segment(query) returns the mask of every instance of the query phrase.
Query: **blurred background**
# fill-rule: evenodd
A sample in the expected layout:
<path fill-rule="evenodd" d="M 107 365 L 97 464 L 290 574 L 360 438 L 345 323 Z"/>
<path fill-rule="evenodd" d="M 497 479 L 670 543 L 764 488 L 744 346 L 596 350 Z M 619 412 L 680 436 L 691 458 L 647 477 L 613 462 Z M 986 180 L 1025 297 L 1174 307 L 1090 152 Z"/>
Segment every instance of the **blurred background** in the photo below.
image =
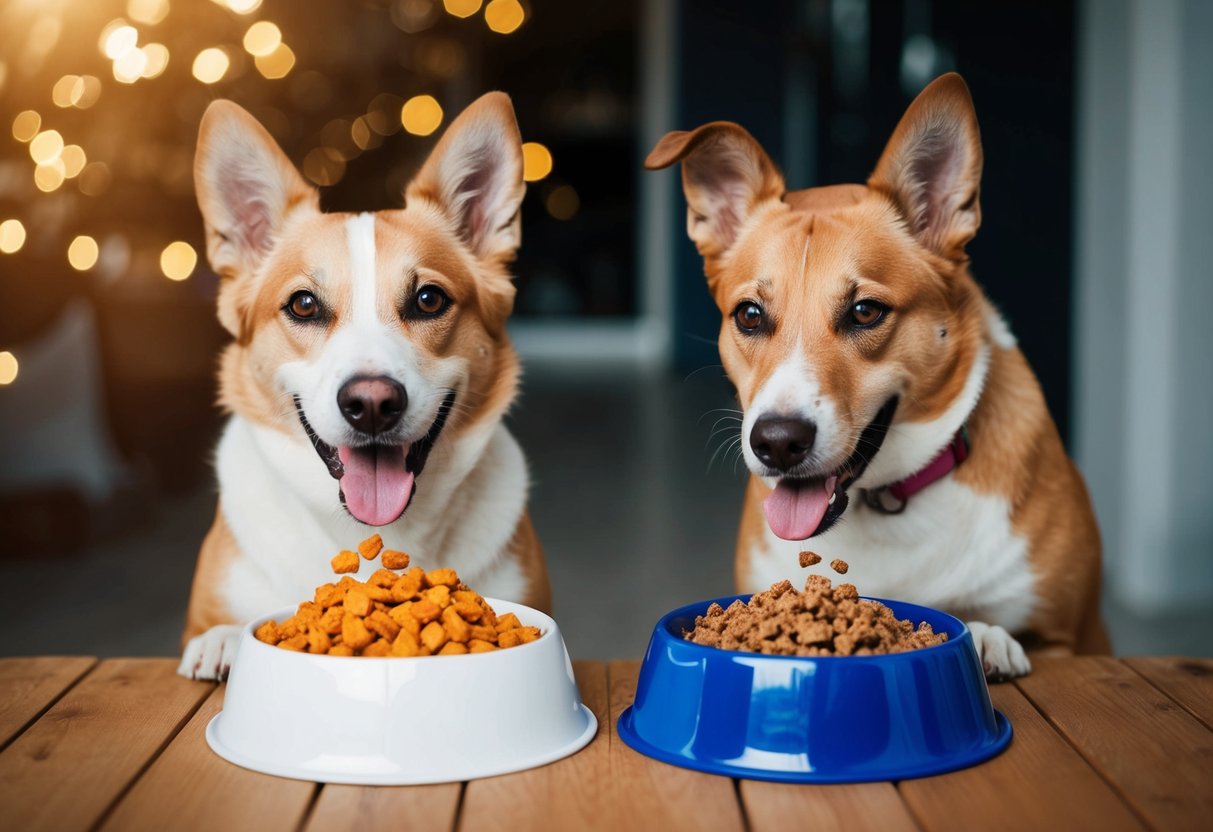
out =
<path fill-rule="evenodd" d="M 229 97 L 253 112 L 321 193 L 326 210 L 370 210 L 400 205 L 403 188 L 452 117 L 485 90 L 510 92 L 523 130 L 528 186 L 512 333 L 527 366 L 522 395 L 508 420 L 532 462 L 532 514 L 552 569 L 557 617 L 576 658 L 639 657 L 654 620 L 674 605 L 732 592 L 732 556 L 745 474 L 728 449 L 734 398 L 715 351 L 719 317 L 704 287 L 700 260 L 684 234 L 684 205 L 676 171 L 643 174 L 640 161 L 662 133 L 721 118 L 742 122 L 779 162 L 791 187 L 864 180 L 907 103 L 937 74 L 958 69 L 972 87 L 984 140 L 983 228 L 971 248 L 976 276 L 1005 314 L 1038 375 L 1061 431 L 1090 484 L 1105 539 L 1105 606 L 1118 652 L 1213 655 L 1213 370 L 1213 332 L 1204 319 L 1213 301 L 1213 5 L 1199 0 L 1109 0 L 971 3 L 960 0 L 661 0 L 597 3 L 526 0 L 0 0 L 0 573 L 16 628 L 5 653 L 174 654 L 198 547 L 213 517 L 216 493 L 209 461 L 223 417 L 214 405 L 216 358 L 226 339 L 213 314 L 218 279 L 206 266 L 191 169 L 198 119 L 210 100 Z"/>

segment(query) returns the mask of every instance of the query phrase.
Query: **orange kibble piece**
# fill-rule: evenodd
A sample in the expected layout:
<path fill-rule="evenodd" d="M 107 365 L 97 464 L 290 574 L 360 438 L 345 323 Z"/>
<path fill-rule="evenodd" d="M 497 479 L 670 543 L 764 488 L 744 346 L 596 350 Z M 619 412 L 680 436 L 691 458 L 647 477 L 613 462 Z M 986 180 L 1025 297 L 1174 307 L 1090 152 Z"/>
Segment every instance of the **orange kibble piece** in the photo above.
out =
<path fill-rule="evenodd" d="M 511 612 L 499 617 L 495 627 L 498 633 L 504 632 L 508 630 L 516 629 L 522 626 L 521 623 L 515 614 Z"/>
<path fill-rule="evenodd" d="M 314 629 L 309 629 L 306 637 L 308 644 L 308 652 L 313 653 L 328 653 L 332 647 L 332 643 L 328 634 L 321 629 Z"/>
<path fill-rule="evenodd" d="M 331 567 L 335 574 L 358 572 L 359 562 L 357 553 L 348 550 L 344 550 L 331 559 Z"/>
<path fill-rule="evenodd" d="M 341 632 L 342 623 L 345 615 L 345 609 L 341 606 L 332 606 L 320 618 L 318 625 L 322 630 L 330 635 L 335 635 Z"/>
<path fill-rule="evenodd" d="M 354 651 L 347 645 L 343 644 L 334 644 L 329 651 L 329 655 L 336 656 L 344 656 L 348 657 L 354 655 Z"/>
<path fill-rule="evenodd" d="M 277 647 L 293 651 L 300 652 L 304 650 L 308 645 L 308 640 L 306 635 L 301 633 L 279 642 Z"/>
<path fill-rule="evenodd" d="M 375 534 L 358 544 L 358 549 L 362 556 L 368 560 L 372 559 L 377 556 L 383 547 L 383 542 L 380 534 Z"/>
<path fill-rule="evenodd" d="M 480 639 L 472 639 L 467 643 L 468 653 L 480 653 L 498 650 L 499 648 L 491 642 Z"/>
<path fill-rule="evenodd" d="M 364 622 L 368 629 L 378 634 L 390 642 L 395 639 L 401 628 L 388 614 L 382 611 L 374 611 Z"/>
<path fill-rule="evenodd" d="M 423 596 L 442 608 L 447 607 L 450 603 L 450 592 L 449 587 L 442 585 L 438 585 L 424 591 Z"/>
<path fill-rule="evenodd" d="M 421 588 L 421 577 L 407 574 L 401 576 L 391 585 L 390 589 L 392 601 L 399 604 L 412 600 L 418 596 Z"/>
<path fill-rule="evenodd" d="M 344 605 L 347 612 L 357 616 L 365 616 L 370 614 L 372 601 L 365 587 L 357 587 L 350 590 L 346 595 Z"/>
<path fill-rule="evenodd" d="M 513 647 L 525 643 L 533 641 L 539 637 L 539 633 L 538 628 L 532 627 L 520 627 L 508 630 L 499 634 L 498 643 L 503 648 Z"/>
<path fill-rule="evenodd" d="M 466 621 L 473 622 L 479 621 L 483 616 L 483 610 L 479 605 L 462 601 L 457 601 L 452 604 L 452 608 Z"/>
<path fill-rule="evenodd" d="M 457 586 L 459 582 L 458 575 L 454 569 L 446 568 L 432 570 L 426 573 L 426 578 L 431 586 L 447 586 L 448 588 Z"/>
<path fill-rule="evenodd" d="M 273 645 L 277 644 L 282 638 L 278 626 L 273 620 L 268 620 L 254 630 L 254 637 L 263 642 Z"/>
<path fill-rule="evenodd" d="M 383 657 L 389 655 L 391 647 L 389 642 L 383 639 L 379 639 L 370 644 L 362 650 L 361 655 L 368 657 Z"/>
<path fill-rule="evenodd" d="M 314 602 L 318 605 L 325 608 L 330 607 L 340 600 L 341 594 L 337 589 L 336 585 L 332 583 L 325 583 L 316 589 L 314 597 Z"/>
<path fill-rule="evenodd" d="M 454 607 L 447 607 L 442 614 L 442 624 L 451 641 L 460 643 L 467 642 L 471 636 L 470 626 L 458 613 Z"/>
<path fill-rule="evenodd" d="M 391 655 L 406 657 L 415 656 L 420 654 L 420 642 L 416 633 L 413 633 L 402 627 L 392 644 Z"/>
<path fill-rule="evenodd" d="M 358 650 L 370 644 L 374 637 L 365 625 L 363 619 L 353 615 L 347 615 L 342 624 L 342 642 L 353 649 Z"/>
<path fill-rule="evenodd" d="M 420 637 L 420 642 L 431 652 L 435 652 L 440 649 L 442 645 L 448 641 L 448 636 L 444 628 L 436 621 L 432 621 L 421 630 Z"/>
<path fill-rule="evenodd" d="M 384 568 L 393 570 L 404 569 L 409 566 L 410 556 L 405 553 L 389 549 L 385 549 L 380 553 L 381 563 Z"/>
<path fill-rule="evenodd" d="M 490 627 L 482 625 L 470 625 L 469 629 L 471 640 L 480 640 L 492 643 L 497 642 L 497 634 L 496 630 Z"/>
<path fill-rule="evenodd" d="M 366 583 L 374 586 L 388 588 L 400 577 L 389 569 L 382 568 L 377 570 L 368 578 Z"/>
<path fill-rule="evenodd" d="M 436 620 L 441 614 L 441 608 L 435 603 L 427 598 L 424 598 L 413 603 L 410 612 L 420 623 L 427 624 Z"/>
<path fill-rule="evenodd" d="M 462 644 L 454 641 L 449 641 L 439 650 L 436 655 L 448 655 L 467 654 L 470 650 Z"/>

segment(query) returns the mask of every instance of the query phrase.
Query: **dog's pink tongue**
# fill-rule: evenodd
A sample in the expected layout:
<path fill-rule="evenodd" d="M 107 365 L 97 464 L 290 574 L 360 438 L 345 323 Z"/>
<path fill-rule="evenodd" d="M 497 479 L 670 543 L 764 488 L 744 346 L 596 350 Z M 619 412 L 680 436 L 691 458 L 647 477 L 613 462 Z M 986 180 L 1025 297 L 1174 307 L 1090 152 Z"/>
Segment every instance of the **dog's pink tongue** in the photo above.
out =
<path fill-rule="evenodd" d="M 405 469 L 405 455 L 409 447 L 388 447 L 376 446 L 368 448 L 339 448 L 338 452 L 345 471 L 339 483 L 347 508 L 356 519 L 368 525 L 381 526 L 393 522 L 403 513 L 412 495 L 415 475 Z"/>
<path fill-rule="evenodd" d="M 785 480 L 780 481 L 762 504 L 770 528 L 775 535 L 782 539 L 797 541 L 808 539 L 818 528 L 827 511 L 837 477 L 829 477 L 824 482 L 818 481 L 796 483 Z"/>

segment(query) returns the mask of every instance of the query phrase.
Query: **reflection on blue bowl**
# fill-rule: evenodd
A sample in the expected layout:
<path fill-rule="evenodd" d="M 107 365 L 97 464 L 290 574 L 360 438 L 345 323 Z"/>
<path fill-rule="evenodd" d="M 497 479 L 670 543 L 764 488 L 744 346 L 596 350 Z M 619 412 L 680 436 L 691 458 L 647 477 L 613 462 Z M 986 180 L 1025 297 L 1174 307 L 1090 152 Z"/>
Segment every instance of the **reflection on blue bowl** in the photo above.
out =
<path fill-rule="evenodd" d="M 743 595 L 695 603 L 669 613 L 657 623 L 642 665 L 634 704 L 619 716 L 620 737 L 635 750 L 668 763 L 728 776 L 789 782 L 838 783 L 915 778 L 971 766 L 998 754 L 1011 742 L 1011 723 L 993 708 L 972 636 L 960 620 L 928 607 L 880 599 L 900 618 L 926 622 L 949 637 L 945 644 L 894 655 L 809 658 L 764 655 L 700 646 L 681 638 L 713 601 L 725 607 Z"/>

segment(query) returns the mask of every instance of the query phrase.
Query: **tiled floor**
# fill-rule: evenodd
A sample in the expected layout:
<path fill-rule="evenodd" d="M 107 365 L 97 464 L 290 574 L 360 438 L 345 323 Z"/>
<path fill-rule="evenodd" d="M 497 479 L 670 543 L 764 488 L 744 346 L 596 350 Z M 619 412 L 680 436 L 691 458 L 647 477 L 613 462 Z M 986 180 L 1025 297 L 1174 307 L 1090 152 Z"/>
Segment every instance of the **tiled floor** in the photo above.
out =
<path fill-rule="evenodd" d="M 726 428 L 733 395 L 717 369 L 706 369 L 686 379 L 627 375 L 564 375 L 532 370 L 510 421 L 532 463 L 532 516 L 548 557 L 555 594 L 555 615 L 575 658 L 638 657 L 643 653 L 652 625 L 662 613 L 685 602 L 732 593 L 732 552 L 744 478 L 730 455 L 712 453 L 730 438 L 728 431 L 711 437 L 714 427 Z M 70 557 L 0 561 L 0 584 L 7 588 L 5 654 L 88 653 L 102 656 L 175 654 L 197 548 L 214 514 L 214 493 L 209 486 L 149 509 L 147 522 L 134 532 Z M 1111 607 L 1108 618 L 1118 654 L 1213 655 L 1213 611 L 1147 621 Z"/>

